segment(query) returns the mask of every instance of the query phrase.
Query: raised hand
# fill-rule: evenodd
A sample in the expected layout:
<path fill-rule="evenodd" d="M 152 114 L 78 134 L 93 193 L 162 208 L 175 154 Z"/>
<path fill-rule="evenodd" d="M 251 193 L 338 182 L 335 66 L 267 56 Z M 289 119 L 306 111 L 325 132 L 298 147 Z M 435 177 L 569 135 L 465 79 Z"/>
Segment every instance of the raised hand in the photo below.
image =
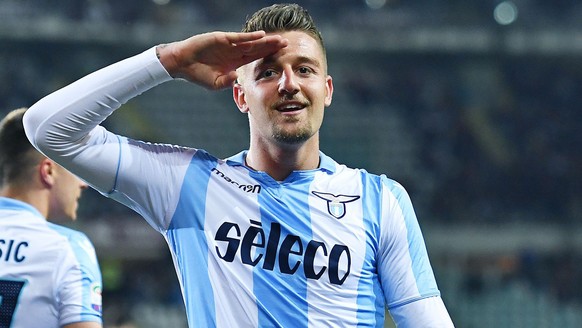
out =
<path fill-rule="evenodd" d="M 214 32 L 196 35 L 184 40 L 158 46 L 157 49 L 159 60 L 172 77 L 184 79 L 210 89 L 221 89 L 231 86 L 237 77 L 236 69 L 241 66 L 274 53 L 287 45 L 287 41 L 278 35 L 267 35 L 262 30 L 248 33 L 226 32 Z"/>

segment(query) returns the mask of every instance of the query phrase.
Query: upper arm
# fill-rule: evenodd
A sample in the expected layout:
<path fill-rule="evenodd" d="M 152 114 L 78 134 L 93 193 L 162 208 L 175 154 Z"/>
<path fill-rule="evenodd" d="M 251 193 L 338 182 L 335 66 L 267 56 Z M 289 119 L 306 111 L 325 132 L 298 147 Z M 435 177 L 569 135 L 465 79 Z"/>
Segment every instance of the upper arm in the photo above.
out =
<path fill-rule="evenodd" d="M 440 295 L 429 259 L 424 240 L 410 199 L 406 191 L 400 184 L 388 179 L 383 179 L 381 206 L 381 221 L 380 246 L 378 260 L 378 271 L 388 308 L 396 307 L 428 297 Z"/>
<path fill-rule="evenodd" d="M 193 157 L 197 153 L 196 149 L 165 144 L 156 144 L 128 139 L 123 139 L 121 146 L 121 153 L 118 171 L 113 188 L 107 192 L 107 196 L 120 202 L 136 211 L 152 226 L 159 231 L 167 229 L 174 210 L 179 199 L 182 184 Z"/>

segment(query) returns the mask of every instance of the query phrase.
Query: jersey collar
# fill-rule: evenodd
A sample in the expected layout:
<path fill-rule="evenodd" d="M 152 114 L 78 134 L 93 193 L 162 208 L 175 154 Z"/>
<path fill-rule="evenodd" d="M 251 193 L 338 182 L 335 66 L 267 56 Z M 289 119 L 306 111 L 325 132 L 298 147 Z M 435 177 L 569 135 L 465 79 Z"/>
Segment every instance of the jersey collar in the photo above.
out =
<path fill-rule="evenodd" d="M 0 208 L 4 209 L 15 210 L 20 210 L 18 211 L 24 210 L 30 212 L 36 216 L 45 219 L 44 217 L 36 208 L 29 204 L 25 202 L 11 198 L 5 197 L 0 197 Z"/>
<path fill-rule="evenodd" d="M 332 174 L 336 171 L 337 163 L 330 157 L 324 154 L 323 152 L 319 151 L 320 159 L 320 164 L 318 170 L 327 172 Z M 226 159 L 227 164 L 231 166 L 241 166 L 245 167 L 249 169 L 245 164 L 245 160 L 248 150 L 244 150 Z"/>

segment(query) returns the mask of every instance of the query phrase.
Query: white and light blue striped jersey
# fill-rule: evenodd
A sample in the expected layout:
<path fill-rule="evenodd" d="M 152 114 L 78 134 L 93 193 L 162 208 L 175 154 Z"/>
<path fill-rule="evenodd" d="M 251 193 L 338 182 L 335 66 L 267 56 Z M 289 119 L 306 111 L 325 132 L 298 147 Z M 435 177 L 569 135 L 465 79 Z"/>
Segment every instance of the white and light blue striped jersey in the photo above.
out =
<path fill-rule="evenodd" d="M 35 208 L 23 202 L 8 198 L 0 197 L 0 327 L 13 328 L 45 327 L 51 328 L 82 321 L 102 322 L 101 305 L 101 275 L 93 246 L 87 237 L 81 232 L 47 222 Z"/>
<path fill-rule="evenodd" d="M 340 165 L 321 153 L 321 167 L 316 170 L 294 172 L 282 182 L 277 182 L 265 173 L 253 171 L 244 165 L 244 152 L 223 162 L 199 150 L 193 157 L 180 188 L 180 198 L 170 224 L 164 233 L 174 256 L 186 297 L 186 305 L 191 327 L 383 327 L 385 306 L 391 308 L 439 294 L 428 259 L 421 234 L 407 194 L 400 185 L 388 179 Z"/>
<path fill-rule="evenodd" d="M 319 169 L 294 172 L 283 181 L 275 181 L 265 173 L 255 171 L 244 165 L 245 151 L 223 161 L 199 149 L 137 141 L 109 132 L 99 124 L 123 103 L 154 86 L 171 79 L 157 59 L 153 49 L 97 71 L 46 97 L 31 107 L 24 116 L 24 125 L 30 141 L 43 153 L 85 180 L 95 189 L 135 210 L 152 226 L 164 235 L 170 248 L 184 297 L 190 327 L 383 327 L 386 306 L 398 327 L 453 327 L 452 323 L 440 296 L 414 210 L 406 191 L 397 183 L 387 178 L 344 166 L 321 153 Z"/>

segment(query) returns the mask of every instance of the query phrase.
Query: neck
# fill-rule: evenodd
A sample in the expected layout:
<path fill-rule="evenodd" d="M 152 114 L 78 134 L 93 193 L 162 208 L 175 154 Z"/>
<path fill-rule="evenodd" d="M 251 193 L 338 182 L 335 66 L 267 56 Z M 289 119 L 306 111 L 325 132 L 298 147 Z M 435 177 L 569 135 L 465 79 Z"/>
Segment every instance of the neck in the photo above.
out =
<path fill-rule="evenodd" d="M 10 185 L 8 185 L 0 190 L 0 196 L 6 197 L 18 200 L 27 203 L 37 209 L 45 218 L 48 216 L 49 208 L 49 203 L 48 198 L 44 191 L 36 189 L 31 189 L 27 186 L 23 186 L 19 187 Z"/>
<path fill-rule="evenodd" d="M 262 171 L 268 174 L 274 179 L 278 181 L 282 181 L 290 175 L 293 171 L 300 170 L 309 170 L 319 168 L 319 146 L 318 139 L 314 137 L 302 144 L 298 145 L 283 145 L 261 144 L 252 142 L 246 157 L 246 165 L 257 171 Z"/>

